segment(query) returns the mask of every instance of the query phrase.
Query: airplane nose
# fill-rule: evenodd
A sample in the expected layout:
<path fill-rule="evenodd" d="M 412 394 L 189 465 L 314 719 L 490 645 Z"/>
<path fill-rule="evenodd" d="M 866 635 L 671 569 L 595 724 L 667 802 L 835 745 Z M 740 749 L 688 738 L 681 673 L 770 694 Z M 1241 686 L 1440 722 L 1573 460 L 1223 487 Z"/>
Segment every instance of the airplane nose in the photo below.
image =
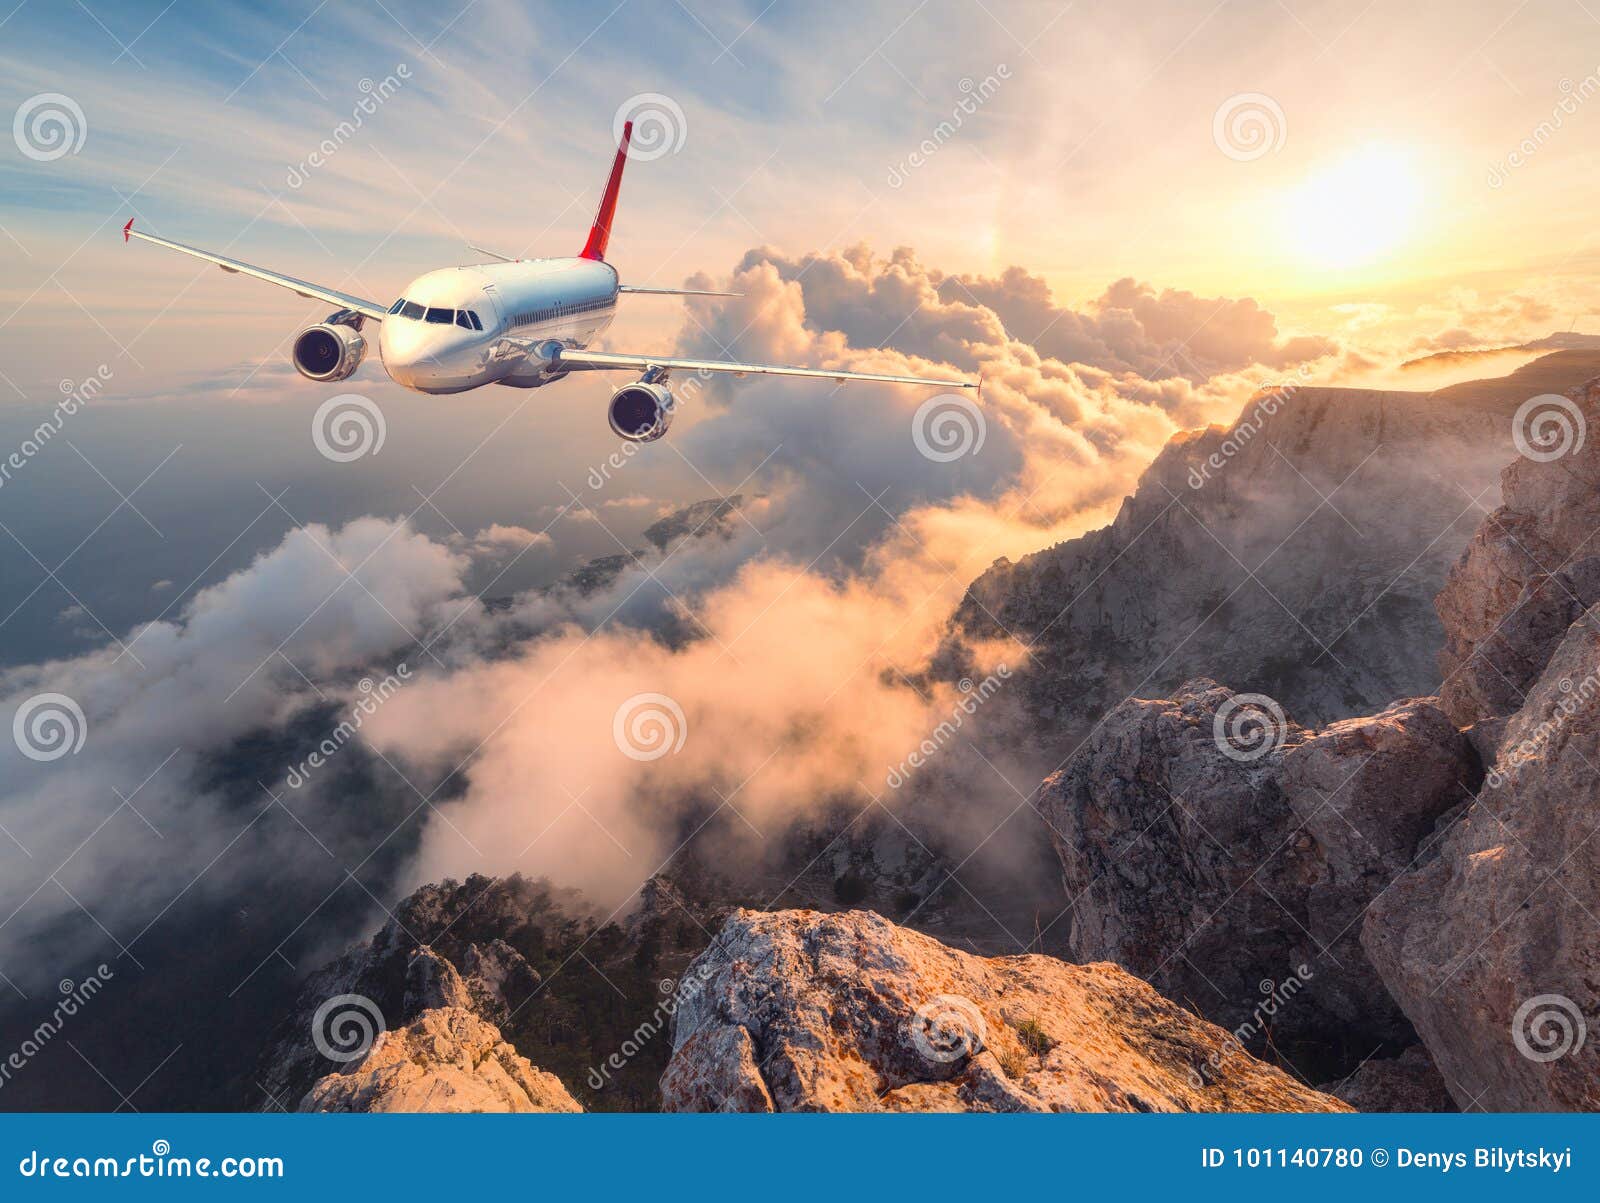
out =
<path fill-rule="evenodd" d="M 460 391 L 477 383 L 474 373 L 482 367 L 456 328 L 424 324 L 403 319 L 384 323 L 379 340 L 385 369 L 395 382 L 417 391 L 439 393 Z"/>
<path fill-rule="evenodd" d="M 435 374 L 425 333 L 420 324 L 401 319 L 384 322 L 380 331 L 379 345 L 384 366 L 390 377 L 403 386 L 411 388 L 425 388 Z"/>

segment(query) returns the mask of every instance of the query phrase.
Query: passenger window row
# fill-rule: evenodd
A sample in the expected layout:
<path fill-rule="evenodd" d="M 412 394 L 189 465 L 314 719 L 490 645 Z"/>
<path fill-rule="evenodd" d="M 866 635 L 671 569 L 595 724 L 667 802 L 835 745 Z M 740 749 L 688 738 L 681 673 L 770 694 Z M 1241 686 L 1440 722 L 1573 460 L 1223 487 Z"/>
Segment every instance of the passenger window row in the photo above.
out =
<path fill-rule="evenodd" d="M 434 324 L 455 325 L 465 329 L 480 331 L 484 328 L 476 311 L 433 307 L 425 308 L 421 305 L 401 298 L 390 307 L 389 314 Z"/>
<path fill-rule="evenodd" d="M 512 324 L 517 326 L 539 323 L 563 316 L 592 311 L 610 306 L 613 300 L 608 297 L 573 303 L 561 303 L 540 309 L 517 314 L 513 317 Z"/>

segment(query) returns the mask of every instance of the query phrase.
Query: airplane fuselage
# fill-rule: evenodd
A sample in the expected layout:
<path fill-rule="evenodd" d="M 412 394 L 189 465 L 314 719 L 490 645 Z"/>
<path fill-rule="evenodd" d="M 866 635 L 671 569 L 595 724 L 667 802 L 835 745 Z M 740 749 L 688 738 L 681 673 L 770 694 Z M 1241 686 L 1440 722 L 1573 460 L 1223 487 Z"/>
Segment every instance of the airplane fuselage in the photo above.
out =
<path fill-rule="evenodd" d="M 620 293 L 686 296 L 741 296 L 713 290 L 622 285 L 606 256 L 633 124 L 624 121 L 610 173 L 588 239 L 577 257 L 519 260 L 471 247 L 497 261 L 432 271 L 413 280 L 392 304 L 359 296 L 133 228 L 133 218 L 121 228 L 125 242 L 137 239 L 215 264 L 229 273 L 246 275 L 337 308 L 328 317 L 299 331 L 292 342 L 291 359 L 302 376 L 320 383 L 344 381 L 356 372 L 370 348 L 369 322 L 376 324 L 379 353 L 386 372 L 397 384 L 424 394 L 454 394 L 496 383 L 529 389 L 551 383 L 576 370 L 639 372 L 638 380 L 613 390 L 606 417 L 614 433 L 633 442 L 650 442 L 665 436 L 675 404 L 667 379 L 672 372 L 752 374 L 976 389 L 976 382 L 915 376 L 587 349 L 590 342 L 611 326 Z"/>
<path fill-rule="evenodd" d="M 528 346 L 551 341 L 565 347 L 582 348 L 606 329 L 614 318 L 619 288 L 617 272 L 606 262 L 581 258 L 558 258 L 465 266 L 431 271 L 408 284 L 379 327 L 379 350 L 386 372 L 399 384 L 425 394 L 451 394 L 493 383 L 536 388 L 565 374 L 549 371 L 546 361 L 525 351 Z"/>

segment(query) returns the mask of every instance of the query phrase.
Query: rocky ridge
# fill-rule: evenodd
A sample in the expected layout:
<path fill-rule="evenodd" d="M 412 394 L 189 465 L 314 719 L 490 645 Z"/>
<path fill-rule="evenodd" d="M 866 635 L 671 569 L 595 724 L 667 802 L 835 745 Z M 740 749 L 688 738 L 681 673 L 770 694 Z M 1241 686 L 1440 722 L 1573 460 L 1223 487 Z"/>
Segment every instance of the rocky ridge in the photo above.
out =
<path fill-rule="evenodd" d="M 1432 695 L 1441 681 L 1434 654 L 1444 635 L 1432 601 L 1482 514 L 1473 497 L 1493 505 L 1496 473 L 1512 453 L 1509 418 L 1531 394 L 1564 391 L 1600 372 L 1600 352 L 1568 349 L 1543 357 L 1500 379 L 1471 382 L 1427 393 L 1285 386 L 1257 395 L 1235 424 L 1177 435 L 1158 455 L 1110 526 L 1010 563 L 1002 559 L 969 586 L 946 656 L 959 668 L 968 640 L 1020 638 L 1033 650 L 1016 685 L 1047 758 L 1040 771 L 1057 766 L 1105 711 L 1126 695 L 1159 696 L 1192 677 L 1223 674 L 1240 691 L 1266 693 L 1311 725 L 1379 709 L 1393 698 Z"/>
<path fill-rule="evenodd" d="M 1122 969 L 1109 964 L 1073 965 L 1040 955 L 987 959 L 962 953 L 864 910 L 831 914 L 738 910 L 687 972 L 699 984 L 674 1017 L 673 1054 L 662 1080 L 663 1106 L 676 1111 L 1339 1111 L 1345 1106 L 1244 1053 L 1223 1031 L 1183 1010 Z"/>
<path fill-rule="evenodd" d="M 534 1067 L 502 1038 L 498 1029 L 480 1016 L 484 990 L 493 990 L 493 981 L 475 977 L 477 998 L 451 964 L 425 947 L 411 953 L 405 1014 L 415 1016 L 404 1027 L 377 1032 L 364 1055 L 354 1057 L 345 1069 L 319 1079 L 298 1103 L 302 1112 L 577 1112 L 583 1110 L 555 1076 Z"/>

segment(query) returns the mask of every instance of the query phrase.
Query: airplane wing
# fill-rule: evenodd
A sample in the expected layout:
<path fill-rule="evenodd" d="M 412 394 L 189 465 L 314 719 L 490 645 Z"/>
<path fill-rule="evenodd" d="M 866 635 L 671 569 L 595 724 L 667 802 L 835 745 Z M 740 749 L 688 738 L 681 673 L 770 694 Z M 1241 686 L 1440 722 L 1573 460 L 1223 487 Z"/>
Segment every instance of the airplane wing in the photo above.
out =
<path fill-rule="evenodd" d="M 386 306 L 220 255 L 135 230 L 131 219 L 123 229 L 126 241 L 133 237 L 214 263 L 225 271 L 247 275 L 288 289 L 305 298 L 326 302 L 339 308 L 352 310 L 370 319 L 380 321 L 388 314 Z"/>
<path fill-rule="evenodd" d="M 743 297 L 743 293 L 723 291 L 620 285 L 618 291 L 625 294 L 634 294 L 676 296 L 696 296 Z"/>
<path fill-rule="evenodd" d="M 837 382 L 860 381 L 935 386 L 977 390 L 979 382 L 784 366 L 655 356 L 644 356 L 561 348 L 554 352 L 553 368 L 572 370 L 646 370 L 653 368 L 691 372 L 721 372 L 739 375 L 777 375 L 829 380 Z"/>

